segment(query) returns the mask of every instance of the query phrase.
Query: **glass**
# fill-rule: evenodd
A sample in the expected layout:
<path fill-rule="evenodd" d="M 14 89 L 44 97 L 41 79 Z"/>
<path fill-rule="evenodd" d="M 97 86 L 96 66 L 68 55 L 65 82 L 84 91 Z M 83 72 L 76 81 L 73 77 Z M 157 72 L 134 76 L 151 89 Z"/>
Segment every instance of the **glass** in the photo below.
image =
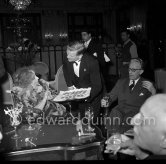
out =
<path fill-rule="evenodd" d="M 15 139 L 21 138 L 20 137 L 17 132 L 17 126 L 20 125 L 21 121 L 22 123 L 22 117 L 19 115 L 14 115 L 14 117 L 10 117 L 10 122 L 12 127 L 14 127 L 15 134 L 13 134 L 15 135 L 10 138 Z"/>
<path fill-rule="evenodd" d="M 28 127 L 25 128 L 25 130 L 34 130 L 36 128 L 32 127 L 31 120 L 32 118 L 34 120 L 33 114 L 32 110 L 29 109 L 27 112 L 27 117 L 26 118 L 28 123 Z"/>
<path fill-rule="evenodd" d="M 107 146 L 109 150 L 104 151 L 107 153 L 113 153 L 115 156 L 116 154 L 120 148 L 120 145 L 122 140 L 121 135 L 118 130 L 114 129 L 110 130 L 108 130 L 107 133 Z"/>
<path fill-rule="evenodd" d="M 105 102 L 105 105 L 100 106 L 103 107 L 109 107 L 109 101 L 110 97 L 109 96 L 105 96 L 104 95 L 103 100 L 105 100 L 106 104 Z"/>
<path fill-rule="evenodd" d="M 86 129 L 89 133 L 94 132 L 94 128 L 91 127 L 91 125 L 94 115 L 93 108 L 90 106 L 88 106 L 85 111 L 85 116 L 88 120 L 88 128 Z"/>

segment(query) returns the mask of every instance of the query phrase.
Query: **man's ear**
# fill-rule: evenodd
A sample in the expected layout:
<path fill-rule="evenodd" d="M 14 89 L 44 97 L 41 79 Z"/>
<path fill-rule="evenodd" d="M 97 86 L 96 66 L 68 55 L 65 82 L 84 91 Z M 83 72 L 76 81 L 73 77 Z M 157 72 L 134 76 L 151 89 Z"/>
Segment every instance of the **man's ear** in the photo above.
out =
<path fill-rule="evenodd" d="M 145 71 L 143 70 L 141 70 L 140 73 L 140 75 Z"/>

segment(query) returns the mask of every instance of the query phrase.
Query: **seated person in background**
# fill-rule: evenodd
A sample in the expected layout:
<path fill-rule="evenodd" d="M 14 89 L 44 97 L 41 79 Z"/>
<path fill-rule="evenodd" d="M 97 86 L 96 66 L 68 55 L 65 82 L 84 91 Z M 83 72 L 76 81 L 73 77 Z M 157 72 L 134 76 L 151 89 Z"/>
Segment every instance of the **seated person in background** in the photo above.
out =
<path fill-rule="evenodd" d="M 166 107 L 166 95 L 164 94 L 157 94 L 153 96 L 152 96 L 146 100 L 144 104 L 142 106 L 139 113 L 132 118 L 131 122 L 134 126 L 134 137 L 133 139 L 129 139 L 129 138 L 125 141 L 122 140 L 121 147 L 119 151 L 119 152 L 127 154 L 136 156 L 136 159 L 166 159 Z M 110 150 L 110 148 L 109 143 L 105 149 Z"/>
<path fill-rule="evenodd" d="M 141 59 L 137 58 L 133 59 L 131 59 L 129 66 L 129 78 L 119 79 L 109 94 L 108 92 L 109 102 L 109 103 L 104 99 L 101 100 L 101 106 L 104 107 L 108 107 L 111 103 L 117 99 L 118 99 L 118 105 L 114 108 L 112 110 L 110 114 L 110 118 L 107 121 L 107 129 L 113 128 L 120 128 L 121 131 L 125 131 L 131 128 L 130 123 L 129 124 L 131 117 L 132 117 L 139 112 L 140 106 L 144 103 L 147 98 L 156 93 L 156 91 L 152 83 L 142 78 L 141 75 L 143 72 L 143 63 Z M 119 118 L 116 120 L 119 122 L 115 122 L 115 118 Z M 109 121 L 114 121 L 113 123 Z"/>
<path fill-rule="evenodd" d="M 54 107 L 50 109 L 52 110 L 54 108 L 56 109 L 53 102 L 47 100 L 51 100 L 53 98 L 49 89 L 49 83 L 42 79 L 38 80 L 39 78 L 36 76 L 34 71 L 26 67 L 24 67 L 19 69 L 18 69 L 13 76 L 13 81 L 14 85 L 13 90 L 15 103 L 20 103 L 20 101 L 23 105 L 23 113 L 28 112 L 30 112 L 26 110 L 30 110 L 34 113 L 40 113 L 41 111 L 45 112 L 49 112 L 49 110 L 52 104 Z"/>

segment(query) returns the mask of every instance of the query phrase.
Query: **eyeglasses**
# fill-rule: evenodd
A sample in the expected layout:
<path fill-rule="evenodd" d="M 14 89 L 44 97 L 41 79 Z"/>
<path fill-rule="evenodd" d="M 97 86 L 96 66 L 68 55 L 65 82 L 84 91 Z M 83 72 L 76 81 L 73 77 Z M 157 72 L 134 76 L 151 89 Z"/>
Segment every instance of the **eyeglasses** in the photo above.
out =
<path fill-rule="evenodd" d="M 127 70 L 134 72 L 136 72 L 137 70 L 141 70 L 143 69 L 138 69 L 130 68 Z"/>

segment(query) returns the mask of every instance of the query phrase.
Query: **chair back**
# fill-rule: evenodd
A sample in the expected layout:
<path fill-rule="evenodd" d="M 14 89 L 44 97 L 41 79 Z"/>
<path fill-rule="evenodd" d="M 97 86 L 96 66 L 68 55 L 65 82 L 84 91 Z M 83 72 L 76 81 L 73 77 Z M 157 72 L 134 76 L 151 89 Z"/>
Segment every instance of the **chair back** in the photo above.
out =
<path fill-rule="evenodd" d="M 38 76 L 40 78 L 41 78 L 47 81 L 48 79 L 49 68 L 47 64 L 43 62 L 35 62 L 30 68 L 34 70 L 37 77 Z"/>
<path fill-rule="evenodd" d="M 56 86 L 58 93 L 61 91 L 65 91 L 69 89 L 68 88 L 64 77 L 63 70 L 63 66 L 64 65 L 60 66 L 55 76 L 55 80 Z"/>
<path fill-rule="evenodd" d="M 3 104 L 6 105 L 13 105 L 13 98 L 11 93 L 7 91 L 11 91 L 13 86 L 13 81 L 11 76 L 8 72 L 7 74 L 8 76 L 6 77 L 8 77 L 1 85 L 2 90 Z"/>

